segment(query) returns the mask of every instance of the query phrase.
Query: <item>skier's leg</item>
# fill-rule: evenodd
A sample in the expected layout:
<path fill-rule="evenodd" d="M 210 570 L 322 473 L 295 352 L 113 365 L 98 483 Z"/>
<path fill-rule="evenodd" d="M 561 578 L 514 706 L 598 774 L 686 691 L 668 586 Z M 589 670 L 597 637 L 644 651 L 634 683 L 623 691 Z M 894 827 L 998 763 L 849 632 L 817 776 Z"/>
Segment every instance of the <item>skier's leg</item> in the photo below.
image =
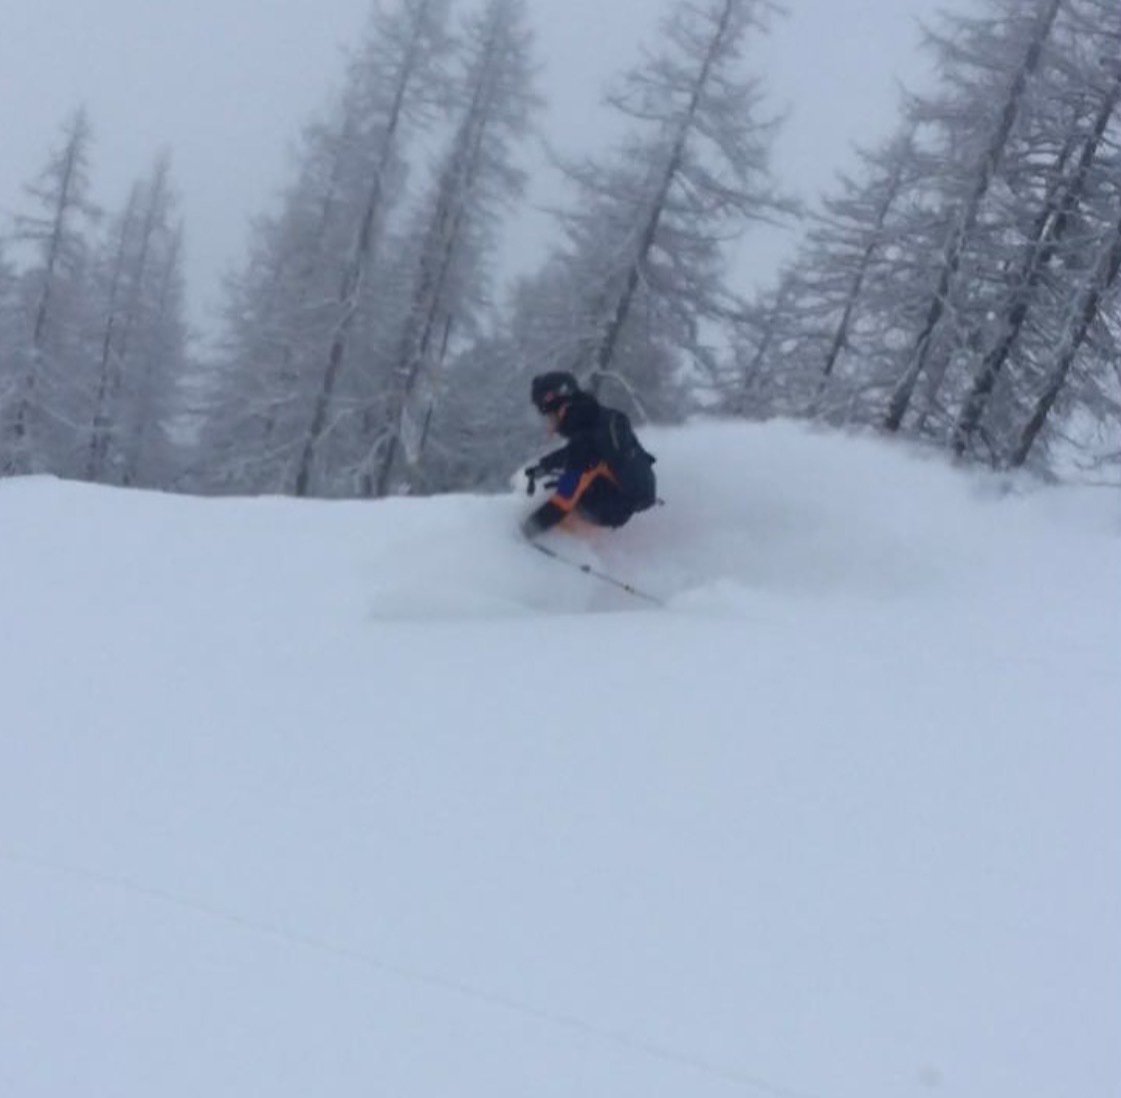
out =
<path fill-rule="evenodd" d="M 580 515 L 599 526 L 618 527 L 626 523 L 634 512 L 629 502 L 616 485 L 607 475 L 602 475 L 590 483 L 579 499 L 578 510 Z"/>

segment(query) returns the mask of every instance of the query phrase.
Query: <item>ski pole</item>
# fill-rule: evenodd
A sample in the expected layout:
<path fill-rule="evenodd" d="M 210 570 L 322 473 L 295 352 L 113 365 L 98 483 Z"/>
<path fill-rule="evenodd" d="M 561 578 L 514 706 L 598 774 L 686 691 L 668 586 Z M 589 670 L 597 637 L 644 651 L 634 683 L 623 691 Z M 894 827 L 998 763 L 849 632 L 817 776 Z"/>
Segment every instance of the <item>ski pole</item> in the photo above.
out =
<path fill-rule="evenodd" d="M 535 541 L 530 541 L 529 545 L 550 558 L 617 588 L 635 597 L 659 606 L 665 606 L 664 601 L 656 597 L 636 588 L 632 585 L 598 570 L 587 564 L 580 564 L 570 560 L 551 549 Z"/>

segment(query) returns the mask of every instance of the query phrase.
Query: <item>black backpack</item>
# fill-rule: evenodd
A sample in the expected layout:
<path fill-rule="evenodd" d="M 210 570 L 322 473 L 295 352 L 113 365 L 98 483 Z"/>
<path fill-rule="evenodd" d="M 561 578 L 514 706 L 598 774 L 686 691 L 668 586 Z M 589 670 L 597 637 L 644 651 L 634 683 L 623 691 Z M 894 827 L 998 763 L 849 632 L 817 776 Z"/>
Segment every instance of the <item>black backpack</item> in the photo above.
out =
<path fill-rule="evenodd" d="M 614 409 L 603 408 L 598 433 L 601 454 L 613 473 L 621 492 L 627 499 L 635 512 L 644 511 L 657 503 L 656 480 L 653 468 L 656 459 L 641 446 L 626 415 Z"/>

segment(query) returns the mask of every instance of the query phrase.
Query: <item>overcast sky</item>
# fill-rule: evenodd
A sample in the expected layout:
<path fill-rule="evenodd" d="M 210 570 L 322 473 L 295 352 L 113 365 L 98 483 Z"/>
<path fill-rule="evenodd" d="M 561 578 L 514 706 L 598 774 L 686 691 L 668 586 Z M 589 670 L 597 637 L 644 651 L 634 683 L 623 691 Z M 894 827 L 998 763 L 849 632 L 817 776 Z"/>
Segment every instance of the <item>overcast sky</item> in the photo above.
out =
<path fill-rule="evenodd" d="M 341 48 L 364 27 L 371 0 L 63 0 L 0 0 L 0 225 L 24 205 L 22 187 L 39 172 L 67 117 L 84 103 L 94 126 L 93 180 L 96 200 L 113 210 L 121 206 L 133 181 L 148 171 L 161 149 L 170 150 L 185 219 L 190 301 L 195 322 L 202 327 L 219 293 L 221 272 L 237 264 L 244 250 L 247 219 L 265 208 L 287 177 L 288 151 L 303 122 L 320 106 L 342 72 Z M 870 142 L 890 131 L 896 114 L 896 81 L 918 79 L 925 66 L 917 52 L 916 17 L 929 18 L 945 0 L 784 0 L 789 13 L 757 52 L 775 109 L 790 108 L 791 116 L 776 148 L 774 168 L 787 187 L 811 199 L 850 161 L 853 141 Z M 637 59 L 638 43 L 651 40 L 673 0 L 529 0 L 548 107 L 541 126 L 547 139 L 562 151 L 580 151 L 603 123 L 598 101 L 605 80 Z M 775 234 L 760 234 L 746 243 L 743 279 L 764 284 L 791 244 Z M 545 220 L 529 215 L 506 246 L 507 266 L 531 267 L 543 248 Z M 530 201 L 540 205 L 556 193 L 556 183 L 543 168 L 531 188 Z"/>

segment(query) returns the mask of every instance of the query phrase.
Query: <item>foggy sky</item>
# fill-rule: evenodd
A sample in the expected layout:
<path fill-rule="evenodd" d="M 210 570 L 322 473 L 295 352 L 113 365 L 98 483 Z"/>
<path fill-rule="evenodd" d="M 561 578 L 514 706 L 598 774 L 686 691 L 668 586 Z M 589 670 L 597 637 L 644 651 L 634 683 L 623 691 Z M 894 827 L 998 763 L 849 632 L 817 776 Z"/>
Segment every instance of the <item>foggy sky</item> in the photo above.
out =
<path fill-rule="evenodd" d="M 288 155 L 301 126 L 321 107 L 342 74 L 342 47 L 361 33 L 371 0 L 196 0 L 191 6 L 148 0 L 0 0 L 0 226 L 26 205 L 21 188 L 40 172 L 64 122 L 80 104 L 87 106 L 94 129 L 92 173 L 96 200 L 111 210 L 121 207 L 134 180 L 148 172 L 161 150 L 169 149 L 185 222 L 189 300 L 195 325 L 205 327 L 219 295 L 221 273 L 237 265 L 245 249 L 247 219 L 265 210 L 288 177 Z M 774 170 L 786 187 L 811 200 L 851 161 L 851 143 L 873 141 L 890 131 L 897 113 L 896 79 L 910 82 L 922 72 L 915 18 L 931 16 L 942 0 L 786 0 L 788 15 L 755 53 L 775 110 L 790 110 L 789 119 L 775 150 Z M 638 59 L 640 41 L 651 41 L 672 0 L 529 0 L 541 70 L 540 88 L 549 103 L 542 119 L 543 138 L 563 152 L 586 151 L 604 131 L 604 113 L 597 103 L 605 81 Z M 534 175 L 527 212 L 503 250 L 507 270 L 530 269 L 548 242 L 548 221 L 532 211 L 563 193 L 551 170 L 533 153 Z M 743 281 L 763 285 L 792 246 L 790 234 L 753 233 L 744 244 Z"/>

